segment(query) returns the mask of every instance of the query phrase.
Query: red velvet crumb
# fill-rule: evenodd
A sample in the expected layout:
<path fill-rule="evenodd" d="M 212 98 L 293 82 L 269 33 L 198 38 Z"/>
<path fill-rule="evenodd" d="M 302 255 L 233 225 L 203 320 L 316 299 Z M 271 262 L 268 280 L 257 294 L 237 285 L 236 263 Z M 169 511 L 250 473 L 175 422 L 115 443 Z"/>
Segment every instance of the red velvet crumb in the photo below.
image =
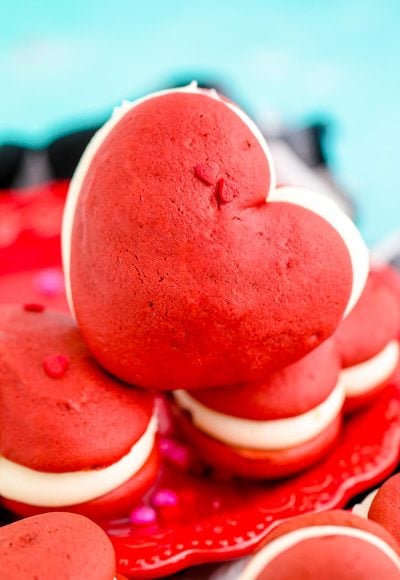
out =
<path fill-rule="evenodd" d="M 230 202 L 239 195 L 238 189 L 235 183 L 227 179 L 221 178 L 217 184 L 217 192 L 220 203 L 226 203 Z"/>
<path fill-rule="evenodd" d="M 61 378 L 65 373 L 69 365 L 70 360 L 67 356 L 58 354 L 47 357 L 43 360 L 43 368 L 47 375 L 53 378 Z"/>
<path fill-rule="evenodd" d="M 208 185 L 213 185 L 216 181 L 218 175 L 219 169 L 219 164 L 212 162 L 208 163 L 203 163 L 196 165 L 194 171 L 196 176 L 201 180 Z"/>
<path fill-rule="evenodd" d="M 25 311 L 32 312 L 37 312 L 39 313 L 44 311 L 44 307 L 42 304 L 36 303 L 28 303 L 23 305 L 23 307 Z"/>

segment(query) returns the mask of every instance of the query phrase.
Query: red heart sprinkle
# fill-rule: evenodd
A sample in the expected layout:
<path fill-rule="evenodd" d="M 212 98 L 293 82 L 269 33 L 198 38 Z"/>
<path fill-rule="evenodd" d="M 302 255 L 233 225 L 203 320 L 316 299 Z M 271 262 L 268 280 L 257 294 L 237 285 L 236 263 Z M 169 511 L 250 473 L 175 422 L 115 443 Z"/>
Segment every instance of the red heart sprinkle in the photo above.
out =
<path fill-rule="evenodd" d="M 70 360 L 67 356 L 58 354 L 47 357 L 43 360 L 43 368 L 47 375 L 53 378 L 61 378 L 65 373 L 69 365 Z"/>
<path fill-rule="evenodd" d="M 194 171 L 196 176 L 201 180 L 208 185 L 213 185 L 217 178 L 219 170 L 219 164 L 212 162 L 208 163 L 203 163 L 196 165 Z"/>
<path fill-rule="evenodd" d="M 23 305 L 23 307 L 25 311 L 32 312 L 42 312 L 44 311 L 44 307 L 42 304 L 34 303 L 28 303 Z"/>
<path fill-rule="evenodd" d="M 235 183 L 227 179 L 221 178 L 217 184 L 217 192 L 219 199 L 221 203 L 226 203 L 230 202 L 239 195 L 238 187 Z"/>

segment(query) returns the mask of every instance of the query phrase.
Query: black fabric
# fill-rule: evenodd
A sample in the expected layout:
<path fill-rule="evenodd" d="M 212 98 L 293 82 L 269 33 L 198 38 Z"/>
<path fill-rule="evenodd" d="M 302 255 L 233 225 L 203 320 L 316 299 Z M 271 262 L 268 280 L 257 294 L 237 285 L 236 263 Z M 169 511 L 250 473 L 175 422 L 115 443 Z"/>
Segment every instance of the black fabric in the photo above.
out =
<path fill-rule="evenodd" d="M 0 146 L 0 189 L 2 189 L 10 187 L 14 181 L 21 166 L 24 154 L 24 148 L 19 146 L 7 144 Z"/>
<path fill-rule="evenodd" d="M 67 179 L 71 177 L 85 148 L 99 127 L 93 127 L 93 128 L 82 130 L 65 135 L 58 138 L 51 143 L 47 150 L 48 160 L 51 167 L 53 176 L 58 179 Z"/>

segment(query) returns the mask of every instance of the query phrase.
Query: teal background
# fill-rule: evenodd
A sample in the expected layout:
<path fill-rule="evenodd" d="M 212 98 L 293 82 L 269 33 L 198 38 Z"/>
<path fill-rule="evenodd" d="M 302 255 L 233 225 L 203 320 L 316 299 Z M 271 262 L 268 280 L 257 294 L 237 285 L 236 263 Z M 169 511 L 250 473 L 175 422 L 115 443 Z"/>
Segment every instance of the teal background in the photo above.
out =
<path fill-rule="evenodd" d="M 215 78 L 221 81 L 260 123 L 276 123 L 281 119 L 292 125 L 300 125 L 315 117 L 332 118 L 334 129 L 331 142 L 333 167 L 339 180 L 352 192 L 361 210 L 361 226 L 368 243 L 374 243 L 399 227 L 400 204 L 399 200 L 400 62 L 400 0 L 270 1 L 205 0 L 201 2 L 180 0 L 139 2 L 132 0 L 71 0 L 67 2 L 50 0 L 0 0 L 0 141 L 11 140 L 39 147 L 59 133 L 103 118 L 120 99 L 134 97 L 166 84 L 177 74 Z"/>

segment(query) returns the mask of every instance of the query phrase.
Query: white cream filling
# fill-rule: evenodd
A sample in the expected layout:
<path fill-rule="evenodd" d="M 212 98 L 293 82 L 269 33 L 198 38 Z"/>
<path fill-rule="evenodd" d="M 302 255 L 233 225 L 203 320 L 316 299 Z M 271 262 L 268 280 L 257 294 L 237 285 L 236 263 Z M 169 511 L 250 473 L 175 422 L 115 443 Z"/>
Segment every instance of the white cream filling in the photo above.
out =
<path fill-rule="evenodd" d="M 126 482 L 138 472 L 146 462 L 154 446 L 155 435 L 157 430 L 157 418 L 153 415 L 145 432 L 124 457 L 115 463 L 102 469 L 61 473 L 50 473 L 37 471 L 18 464 L 0 456 L 0 495 L 7 499 L 41 507 L 65 507 L 89 501 L 102 496 L 110 492 Z"/>
<path fill-rule="evenodd" d="M 261 450 L 279 450 L 297 446 L 313 438 L 326 429 L 339 414 L 343 404 L 345 396 L 344 387 L 340 379 L 337 384 L 326 400 L 316 407 L 305 413 L 294 417 L 263 421 L 239 418 L 218 412 L 204 405 L 193 398 L 187 391 L 179 390 L 173 393 L 175 399 L 180 407 L 190 412 L 193 424 L 202 431 L 217 440 L 234 447 Z"/>
<path fill-rule="evenodd" d="M 400 353 L 400 346 L 398 340 L 393 340 L 386 345 L 377 355 L 359 364 L 346 368 L 341 371 L 341 376 L 346 392 L 346 397 L 350 398 L 359 396 L 373 389 L 391 376 L 399 363 Z"/>
<path fill-rule="evenodd" d="M 292 186 L 287 186 L 278 188 L 271 192 L 268 201 L 273 202 L 284 202 L 294 204 L 303 207 L 318 215 L 332 226 L 340 236 L 345 244 L 349 253 L 353 274 L 353 281 L 351 293 L 344 315 L 347 316 L 358 301 L 365 286 L 369 271 L 369 252 L 361 235 L 357 228 L 350 218 L 342 211 L 336 203 L 322 194 L 310 191 L 306 189 Z"/>
<path fill-rule="evenodd" d="M 367 495 L 361 503 L 353 505 L 352 512 L 357 515 L 364 518 L 368 518 L 369 511 L 373 501 L 375 498 L 379 490 L 379 488 Z"/>
<path fill-rule="evenodd" d="M 271 153 L 263 135 L 254 122 L 238 107 L 232 103 L 223 100 L 215 90 L 198 89 L 196 81 L 189 85 L 181 88 L 164 90 L 153 93 L 132 102 L 124 101 L 120 106 L 115 108 L 111 117 L 97 132 L 89 143 L 82 156 L 71 181 L 64 211 L 62 227 L 62 253 L 67 299 L 72 314 L 74 314 L 73 302 L 71 293 L 70 272 L 71 238 L 75 212 L 82 184 L 93 158 L 109 134 L 128 112 L 145 101 L 172 93 L 183 93 L 200 94 L 224 103 L 229 108 L 246 124 L 259 143 L 267 159 L 270 173 L 270 186 L 268 194 L 276 187 L 276 180 L 274 166 Z"/>
<path fill-rule="evenodd" d="M 255 580 L 267 565 L 287 550 L 306 540 L 331 536 L 342 536 L 361 540 L 373 546 L 385 554 L 400 572 L 400 557 L 392 547 L 379 537 L 369 532 L 360 529 L 342 526 L 326 525 L 328 526 L 312 526 L 294 530 L 276 539 L 262 549 L 254 556 L 238 578 L 238 580 Z"/>

